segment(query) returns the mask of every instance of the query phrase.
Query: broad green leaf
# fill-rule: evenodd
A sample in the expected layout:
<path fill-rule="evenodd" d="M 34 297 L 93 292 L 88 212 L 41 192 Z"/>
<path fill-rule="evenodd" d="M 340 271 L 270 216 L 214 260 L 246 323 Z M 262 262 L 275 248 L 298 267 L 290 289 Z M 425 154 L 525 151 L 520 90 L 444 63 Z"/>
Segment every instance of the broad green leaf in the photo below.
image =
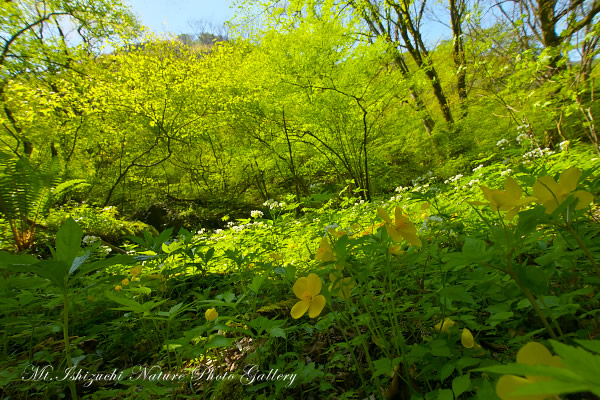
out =
<path fill-rule="evenodd" d="M 83 232 L 77 223 L 72 218 L 68 218 L 57 233 L 56 242 L 56 258 L 61 261 L 65 262 L 70 268 L 77 254 L 80 250 L 81 241 L 83 236 Z"/>
<path fill-rule="evenodd" d="M 467 375 L 462 375 L 453 379 L 452 384 L 452 390 L 454 393 L 455 398 L 457 398 L 466 391 L 467 391 L 471 383 L 471 380 L 469 374 L 465 374 Z"/>

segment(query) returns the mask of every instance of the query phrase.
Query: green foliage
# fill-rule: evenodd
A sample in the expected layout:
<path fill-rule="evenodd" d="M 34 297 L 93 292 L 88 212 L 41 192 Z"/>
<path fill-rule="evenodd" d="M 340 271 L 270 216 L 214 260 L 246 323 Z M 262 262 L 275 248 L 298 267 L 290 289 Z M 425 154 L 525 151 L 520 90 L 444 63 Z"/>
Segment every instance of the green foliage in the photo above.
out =
<path fill-rule="evenodd" d="M 505 398 L 506 382 L 531 396 L 591 392 L 597 396 L 599 267 L 597 112 L 596 27 L 571 8 L 554 17 L 566 31 L 551 44 L 529 30 L 546 29 L 534 1 L 531 21 L 497 19 L 482 27 L 483 10 L 465 8 L 453 19 L 454 37 L 429 49 L 419 38 L 428 23 L 418 11 L 425 2 L 369 1 L 295 0 L 283 4 L 260 0 L 242 0 L 232 39 L 206 44 L 207 33 L 170 40 L 148 36 L 132 44 L 136 23 L 120 1 L 93 0 L 76 2 L 22 0 L 4 2 L 1 10 L 0 93 L 0 227 L 11 231 L 18 250 L 39 251 L 36 255 L 0 253 L 0 382 L 7 397 L 59 398 L 68 386 L 72 398 L 257 398 L 369 398 L 482 399 Z M 60 374 L 72 366 L 90 374 L 82 379 L 27 379 L 22 374 L 37 365 L 49 365 Z M 71 46 L 60 31 L 67 24 L 81 25 L 82 45 Z M 551 343 L 555 356 L 537 346 L 537 354 L 519 351 L 539 341 Z M 32 245 L 39 229 L 47 236 L 37 243 L 54 243 L 49 255 Z M 109 53 L 98 52 L 96 46 L 106 39 L 124 39 Z M 156 209 L 159 216 L 151 222 L 162 231 L 128 218 L 145 219 Z M 567 55 L 581 50 L 582 63 L 570 63 Z M 41 151 L 50 143 L 53 156 L 49 164 Z M 73 200 L 63 195 L 82 187 Z"/>
<path fill-rule="evenodd" d="M 45 169 L 38 169 L 31 164 L 30 160 L 24 157 L 16 158 L 4 153 L 0 153 L 0 166 L 4 167 L 0 177 L 0 212 L 9 224 L 15 245 L 18 251 L 29 249 L 35 240 L 36 225 L 42 220 L 52 205 L 56 202 L 68 191 L 84 187 L 87 183 L 82 179 L 70 180 L 59 184 L 57 178 L 58 160 L 54 157 Z"/>

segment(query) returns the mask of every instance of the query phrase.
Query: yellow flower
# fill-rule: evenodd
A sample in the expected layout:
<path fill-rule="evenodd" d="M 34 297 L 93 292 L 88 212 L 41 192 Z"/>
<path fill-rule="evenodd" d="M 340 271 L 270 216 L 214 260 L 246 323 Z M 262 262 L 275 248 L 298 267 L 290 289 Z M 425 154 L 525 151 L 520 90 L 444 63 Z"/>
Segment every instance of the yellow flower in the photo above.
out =
<path fill-rule="evenodd" d="M 461 334 L 461 344 L 466 348 L 473 348 L 478 349 L 482 347 L 477 343 L 476 343 L 472 334 L 469 329 L 465 328 L 464 328 Z"/>
<path fill-rule="evenodd" d="M 129 283 L 129 279 L 126 278 L 121 281 L 121 282 L 123 286 L 125 286 L 129 285 L 130 281 Z"/>
<path fill-rule="evenodd" d="M 212 309 L 207 309 L 205 313 L 205 317 L 208 321 L 212 321 L 216 319 L 218 316 L 219 315 L 215 308 L 210 308 Z"/>
<path fill-rule="evenodd" d="M 510 394 L 520 387 L 528 384 L 552 379 L 551 377 L 533 376 L 527 376 L 524 378 L 512 375 L 504 375 L 499 380 L 496 386 L 496 394 L 503 400 L 542 400 L 554 397 L 550 394 L 538 395 L 514 396 Z M 541 344 L 536 342 L 530 342 L 523 346 L 517 354 L 516 360 L 518 364 L 533 365 L 544 365 L 562 368 L 564 366 L 559 356 L 553 356 L 547 348 Z"/>
<path fill-rule="evenodd" d="M 326 232 L 336 238 L 339 238 L 345 235 L 347 235 L 347 233 L 345 230 L 341 229 L 340 229 L 336 231 L 335 228 L 328 228 Z"/>
<path fill-rule="evenodd" d="M 387 212 L 382 208 L 377 209 L 378 214 L 385 222 L 386 231 L 391 238 L 399 244 L 405 238 L 411 245 L 420 247 L 422 243 L 420 239 L 417 235 L 416 227 L 412 224 L 408 218 L 402 214 L 401 208 L 397 207 L 395 209 L 395 220 L 392 221 Z"/>
<path fill-rule="evenodd" d="M 593 194 L 582 190 L 575 191 L 577 184 L 582 174 L 580 169 L 573 167 L 561 172 L 558 184 L 551 176 L 545 176 L 538 178 L 533 187 L 534 194 L 537 198 L 537 202 L 545 207 L 547 214 L 550 214 L 572 194 L 577 200 L 575 209 L 585 209 L 593 200 Z"/>
<path fill-rule="evenodd" d="M 140 265 L 137 266 L 130 269 L 130 274 L 134 277 L 140 275 L 142 268 L 142 266 Z"/>
<path fill-rule="evenodd" d="M 524 206 L 534 200 L 534 197 L 530 196 L 521 199 L 522 190 L 516 181 L 511 177 L 506 179 L 504 186 L 504 190 L 496 190 L 490 189 L 484 186 L 479 186 L 488 201 L 490 208 L 494 211 L 509 211 L 504 218 L 508 220 L 512 219 L 520 210 Z M 474 205 L 485 204 L 487 203 L 475 202 L 470 203 Z"/>
<path fill-rule="evenodd" d="M 306 277 L 299 278 L 293 286 L 293 293 L 301 300 L 295 304 L 291 310 L 291 315 L 295 320 L 301 317 L 308 311 L 310 318 L 315 318 L 320 314 L 326 304 L 326 300 L 324 296 L 319 294 L 322 287 L 322 281 L 316 274 L 311 273 Z"/>
<path fill-rule="evenodd" d="M 388 250 L 389 253 L 395 255 L 400 255 L 404 254 L 404 251 L 401 250 L 401 246 L 397 244 L 390 247 Z"/>
<path fill-rule="evenodd" d="M 449 329 L 453 327 L 456 323 L 448 317 L 446 317 L 443 322 L 441 321 L 437 324 L 435 326 L 436 331 L 439 332 L 443 333 L 447 333 Z"/>
<path fill-rule="evenodd" d="M 327 238 L 322 238 L 318 249 L 315 256 L 315 260 L 325 262 L 336 261 L 336 257 L 330 244 Z"/>
<path fill-rule="evenodd" d="M 354 286 L 356 286 L 356 282 L 352 278 L 348 277 L 344 278 L 342 274 L 336 271 L 335 273 L 331 273 L 329 276 L 332 283 L 329 287 L 329 291 L 345 300 L 349 299 L 351 296 L 351 291 Z"/>
<path fill-rule="evenodd" d="M 114 287 L 114 290 L 117 291 L 122 291 L 123 287 L 122 289 L 122 286 L 118 285 Z"/>

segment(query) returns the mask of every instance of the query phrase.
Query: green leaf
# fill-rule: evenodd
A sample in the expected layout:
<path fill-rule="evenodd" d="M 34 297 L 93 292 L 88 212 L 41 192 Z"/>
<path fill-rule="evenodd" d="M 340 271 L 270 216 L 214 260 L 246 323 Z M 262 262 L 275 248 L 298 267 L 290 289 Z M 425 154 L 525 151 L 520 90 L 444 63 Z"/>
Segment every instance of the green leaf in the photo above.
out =
<path fill-rule="evenodd" d="M 130 311 L 138 313 L 142 313 L 147 314 L 154 308 L 165 302 L 167 300 L 155 301 L 149 301 L 142 304 L 130 299 L 125 297 L 119 296 L 109 291 L 106 295 L 111 300 L 125 307 L 114 308 L 115 310 Z"/>
<path fill-rule="evenodd" d="M 391 377 L 393 373 L 393 367 L 392 362 L 389 358 L 385 357 L 374 361 L 373 364 L 375 366 L 375 370 L 373 374 L 373 376 L 378 376 L 382 375 L 386 376 Z"/>
<path fill-rule="evenodd" d="M 209 338 L 209 339 L 205 346 L 206 349 L 214 348 L 227 347 L 231 347 L 235 341 L 237 339 L 233 338 L 227 338 L 221 335 L 214 335 Z"/>
<path fill-rule="evenodd" d="M 447 363 L 441 368 L 440 373 L 440 380 L 443 381 L 449 377 L 453 372 L 455 369 L 455 365 L 452 363 Z"/>
<path fill-rule="evenodd" d="M 91 250 L 89 250 L 83 255 L 75 258 L 68 272 L 70 276 L 71 275 L 77 271 L 88 259 L 91 253 Z"/>
<path fill-rule="evenodd" d="M 575 343 L 576 342 L 583 347 L 590 351 L 600 354 L 600 341 L 596 340 L 585 340 L 575 339 Z"/>
<path fill-rule="evenodd" d="M 466 290 L 463 286 L 450 286 L 442 289 L 440 292 L 440 297 L 446 297 L 451 300 L 455 301 L 459 301 L 470 304 L 477 305 L 476 304 L 472 297 Z"/>
<path fill-rule="evenodd" d="M 44 260 L 35 265 L 36 270 L 35 268 L 34 272 L 40 276 L 48 279 L 63 291 L 66 290 L 66 284 L 65 279 L 68 275 L 69 267 L 66 262 L 57 260 Z"/>
<path fill-rule="evenodd" d="M 39 262 L 38 259 L 30 255 L 25 254 L 19 255 L 15 255 L 2 251 L 0 254 L 0 267 L 11 265 L 30 265 Z"/>
<path fill-rule="evenodd" d="M 452 384 L 452 391 L 454 392 L 454 396 L 457 398 L 462 394 L 469 388 L 471 381 L 469 374 L 467 374 L 454 378 Z"/>
<path fill-rule="evenodd" d="M 270 330 L 270 336 L 273 337 L 280 337 L 284 339 L 288 338 L 285 332 L 282 328 L 277 327 Z"/>
<path fill-rule="evenodd" d="M 454 400 L 453 393 L 451 390 L 447 389 L 441 389 L 438 391 L 438 395 L 437 399 L 440 400 Z"/>
<path fill-rule="evenodd" d="M 536 294 L 543 294 L 547 293 L 548 289 L 548 277 L 543 270 L 533 265 L 516 265 L 515 268 L 518 277 L 522 284 L 526 287 L 531 290 Z"/>
<path fill-rule="evenodd" d="M 253 291 L 253 292 L 258 293 L 261 286 L 266 278 L 266 276 L 262 275 L 255 275 L 253 279 L 251 284 L 248 285 L 248 288 Z"/>
<path fill-rule="evenodd" d="M 112 265 L 130 265 L 138 262 L 135 257 L 126 255 L 117 255 L 117 256 L 106 258 L 96 262 L 86 264 L 79 268 L 77 272 L 77 277 L 94 271 L 100 270 Z"/>
<path fill-rule="evenodd" d="M 535 231 L 538 223 L 543 216 L 545 212 L 543 207 L 536 207 L 529 210 L 521 211 L 518 215 L 519 217 L 517 227 L 517 232 L 522 235 L 526 235 L 531 233 Z"/>
<path fill-rule="evenodd" d="M 83 236 L 83 232 L 77 223 L 72 218 L 68 218 L 57 233 L 56 244 L 56 252 L 55 256 L 57 260 L 65 262 L 70 268 L 77 254 L 80 250 L 81 241 Z"/>

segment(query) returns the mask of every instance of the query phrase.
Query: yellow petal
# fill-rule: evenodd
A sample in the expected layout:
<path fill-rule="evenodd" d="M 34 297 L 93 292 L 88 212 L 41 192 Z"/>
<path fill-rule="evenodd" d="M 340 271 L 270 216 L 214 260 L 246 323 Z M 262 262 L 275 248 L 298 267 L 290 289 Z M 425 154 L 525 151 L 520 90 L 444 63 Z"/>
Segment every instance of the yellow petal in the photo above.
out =
<path fill-rule="evenodd" d="M 498 381 L 496 387 L 496 393 L 500 399 L 505 400 L 543 400 L 548 396 L 542 395 L 531 395 L 511 396 L 511 394 L 520 387 L 529 384 L 533 382 L 529 380 L 524 378 L 511 375 L 503 375 Z"/>
<path fill-rule="evenodd" d="M 484 195 L 484 196 L 488 201 L 492 210 L 497 211 L 498 209 L 498 205 L 494 197 L 497 191 L 488 188 L 482 185 L 480 185 L 480 189 L 481 189 Z"/>
<path fill-rule="evenodd" d="M 545 202 L 541 203 L 544 207 L 545 209 L 545 213 L 547 214 L 551 214 L 558 208 L 559 204 L 556 200 L 552 199 Z"/>
<path fill-rule="evenodd" d="M 347 234 L 347 232 L 341 229 L 337 231 L 332 235 L 336 238 L 339 238 Z"/>
<path fill-rule="evenodd" d="M 335 261 L 336 257 L 330 244 L 327 238 L 322 238 L 318 249 L 315 255 L 315 260 L 324 262 Z"/>
<path fill-rule="evenodd" d="M 516 358 L 517 363 L 528 365 L 545 365 L 549 366 L 562 367 L 563 365 L 559 358 L 554 357 L 551 353 L 545 346 L 537 342 L 529 342 L 518 351 Z"/>
<path fill-rule="evenodd" d="M 377 214 L 386 222 L 391 224 L 391 220 L 388 214 L 384 209 L 379 207 L 378 209 L 377 207 Z"/>
<path fill-rule="evenodd" d="M 313 273 L 310 273 L 307 278 L 308 282 L 308 288 L 307 288 L 311 295 L 312 296 L 316 296 L 320 293 L 322 286 L 322 282 L 319 276 Z"/>
<path fill-rule="evenodd" d="M 212 309 L 207 309 L 205 312 L 205 317 L 208 321 L 212 321 L 216 319 L 218 317 L 218 313 L 215 308 L 210 308 Z"/>
<path fill-rule="evenodd" d="M 421 239 L 417 236 L 416 230 L 415 228 L 415 232 L 408 232 L 404 231 L 403 234 L 404 238 L 412 245 L 417 247 L 421 247 L 422 245 Z"/>
<path fill-rule="evenodd" d="M 403 215 L 402 210 L 400 207 L 395 207 L 395 211 L 394 209 L 395 215 L 395 221 L 394 221 L 396 226 L 402 226 L 402 223 L 409 222 L 408 218 Z"/>
<path fill-rule="evenodd" d="M 142 266 L 140 265 L 137 266 L 130 269 L 130 274 L 134 277 L 140 274 L 142 269 Z"/>
<path fill-rule="evenodd" d="M 516 180 L 511 177 L 508 177 L 504 183 L 504 187 L 506 191 L 513 199 L 518 200 L 521 196 L 522 191 Z"/>
<path fill-rule="evenodd" d="M 544 176 L 537 179 L 533 186 L 533 192 L 536 198 L 543 203 L 552 200 L 556 200 L 555 197 L 558 198 L 561 191 L 559 185 L 555 182 L 553 178 L 549 176 Z"/>
<path fill-rule="evenodd" d="M 394 245 L 387 249 L 390 254 L 397 255 L 401 255 L 405 252 L 403 252 L 401 246 L 397 244 L 398 245 Z"/>
<path fill-rule="evenodd" d="M 308 308 L 309 316 L 310 318 L 314 318 L 318 316 L 322 311 L 324 308 L 326 303 L 326 299 L 323 295 L 319 295 L 315 297 L 314 297 L 312 301 L 310 303 L 309 310 Z"/>
<path fill-rule="evenodd" d="M 125 286 L 129 285 L 130 282 L 129 279 L 126 278 L 121 281 L 121 282 L 123 286 Z"/>
<path fill-rule="evenodd" d="M 581 190 L 574 193 L 574 197 L 577 198 L 576 210 L 587 208 L 589 204 L 593 201 L 593 195 L 590 193 L 586 191 Z"/>
<path fill-rule="evenodd" d="M 391 239 L 398 243 L 402 243 L 403 238 L 402 234 L 394 227 L 388 224 L 387 223 L 385 227 L 387 232 Z"/>
<path fill-rule="evenodd" d="M 304 294 L 309 291 L 309 282 L 307 277 L 300 277 L 295 283 L 293 286 L 293 291 L 296 296 L 300 299 L 303 299 Z"/>
<path fill-rule="evenodd" d="M 448 330 L 455 325 L 455 322 L 448 317 L 446 317 L 443 322 L 443 324 L 441 320 L 438 324 L 435 325 L 436 332 L 441 330 L 441 333 L 447 333 Z"/>
<path fill-rule="evenodd" d="M 511 220 L 517 215 L 520 210 L 520 207 L 515 207 L 508 211 L 509 212 L 505 215 L 505 219 L 507 220 Z"/>
<path fill-rule="evenodd" d="M 297 302 L 293 307 L 291 310 L 290 315 L 291 313 L 292 318 L 297 319 L 301 317 L 306 313 L 309 308 L 311 304 L 311 301 L 307 300 L 302 300 L 304 301 Z"/>
<path fill-rule="evenodd" d="M 559 185 L 564 193 L 569 193 L 575 190 L 578 182 L 582 174 L 581 170 L 575 167 L 571 167 L 561 173 L 559 180 Z"/>
<path fill-rule="evenodd" d="M 114 290 L 117 291 L 122 291 L 123 287 L 122 289 L 122 286 L 118 285 L 114 287 Z"/>
<path fill-rule="evenodd" d="M 465 328 L 464 328 L 461 335 L 461 344 L 466 348 L 473 348 L 475 344 L 475 342 L 472 334 L 469 329 Z"/>

